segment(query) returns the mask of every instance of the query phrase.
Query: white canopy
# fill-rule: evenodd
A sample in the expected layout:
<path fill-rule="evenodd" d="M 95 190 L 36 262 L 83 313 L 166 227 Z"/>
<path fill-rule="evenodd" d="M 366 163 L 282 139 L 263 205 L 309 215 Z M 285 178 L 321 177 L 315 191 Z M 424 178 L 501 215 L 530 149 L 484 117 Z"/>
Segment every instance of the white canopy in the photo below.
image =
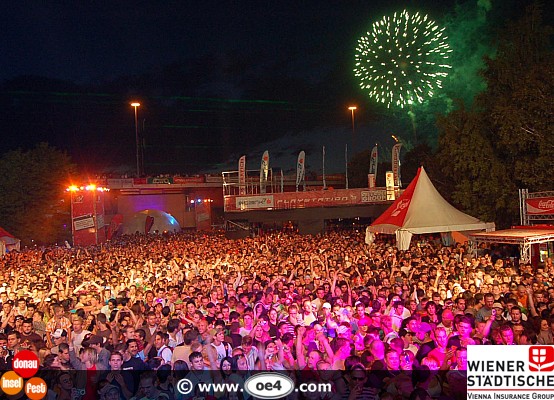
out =
<path fill-rule="evenodd" d="M 459 231 L 494 231 L 494 223 L 486 223 L 479 220 L 458 210 L 447 202 L 436 189 L 430 180 L 423 167 L 420 167 L 416 176 L 399 198 L 379 217 L 367 228 L 368 232 L 377 233 L 396 234 L 397 246 L 400 250 L 408 250 L 412 235 L 419 234 Z"/>
<path fill-rule="evenodd" d="M 181 229 L 179 224 L 175 218 L 169 214 L 163 211 L 150 209 L 151 210 L 143 210 L 134 214 L 129 220 L 123 222 L 123 234 L 133 234 L 138 232 L 142 234 L 172 232 L 177 232 Z"/>

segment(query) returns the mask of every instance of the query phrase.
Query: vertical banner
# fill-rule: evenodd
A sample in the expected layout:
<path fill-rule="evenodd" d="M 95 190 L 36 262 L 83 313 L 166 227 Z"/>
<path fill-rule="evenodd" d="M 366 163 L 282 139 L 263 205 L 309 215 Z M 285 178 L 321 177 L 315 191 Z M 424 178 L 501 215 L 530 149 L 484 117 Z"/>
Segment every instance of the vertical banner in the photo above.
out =
<path fill-rule="evenodd" d="M 368 188 L 372 189 L 376 187 L 376 182 L 375 175 L 373 174 L 368 174 Z"/>
<path fill-rule="evenodd" d="M 280 192 L 283 193 L 284 191 L 284 178 L 283 171 L 281 168 L 280 173 Z"/>
<path fill-rule="evenodd" d="M 239 176 L 238 175 L 239 185 L 239 194 L 241 195 L 245 195 L 246 193 L 246 156 L 242 156 L 239 160 L 238 166 L 238 170 Z"/>
<path fill-rule="evenodd" d="M 397 187 L 401 187 L 401 183 L 400 160 L 400 150 L 402 146 L 402 143 L 398 143 L 393 146 L 392 151 L 392 167 L 394 178 L 394 186 Z"/>
<path fill-rule="evenodd" d="M 368 187 L 371 188 L 375 188 L 376 186 L 377 167 L 378 165 L 378 147 L 376 144 L 372 150 L 370 156 L 369 172 L 368 177 Z"/>
<path fill-rule="evenodd" d="M 394 173 L 391 171 L 387 171 L 386 174 L 386 182 L 387 200 L 395 200 L 395 190 Z"/>
<path fill-rule="evenodd" d="M 327 187 L 326 186 L 325 167 L 325 146 L 323 146 L 322 153 L 322 169 L 323 183 L 323 187 L 324 191 Z"/>
<path fill-rule="evenodd" d="M 304 189 L 305 191 L 305 153 L 306 152 L 302 151 L 299 154 L 297 164 L 296 186 L 296 191 L 298 192 L 299 187 L 300 183 L 303 183 Z"/>
<path fill-rule="evenodd" d="M 260 193 L 265 195 L 266 191 L 267 181 L 268 177 L 269 163 L 269 152 L 266 150 L 263 154 L 261 162 L 260 173 Z"/>
<path fill-rule="evenodd" d="M 150 231 L 152 228 L 154 224 L 155 218 L 149 215 L 147 215 L 145 221 L 145 234 L 147 235 Z"/>

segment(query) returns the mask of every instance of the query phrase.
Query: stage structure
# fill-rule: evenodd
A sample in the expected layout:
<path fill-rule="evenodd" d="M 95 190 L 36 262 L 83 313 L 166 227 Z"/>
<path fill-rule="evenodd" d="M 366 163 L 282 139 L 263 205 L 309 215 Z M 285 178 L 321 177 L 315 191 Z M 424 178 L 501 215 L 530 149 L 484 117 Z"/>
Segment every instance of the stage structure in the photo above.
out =
<path fill-rule="evenodd" d="M 71 186 L 66 189 L 71 195 L 72 240 L 74 246 L 81 246 L 96 245 L 106 241 L 104 194 L 109 190 L 103 187 L 98 187 L 93 184 L 85 186 Z"/>
<path fill-rule="evenodd" d="M 536 223 L 554 223 L 554 191 L 535 192 L 529 193 L 527 189 L 519 189 L 520 221 L 521 225 L 532 225 Z"/>
<path fill-rule="evenodd" d="M 511 229 L 482 233 L 476 233 L 468 235 L 470 240 L 478 245 L 483 243 L 490 244 L 507 244 L 518 245 L 520 248 L 520 263 L 530 263 L 535 266 L 540 262 L 540 250 L 539 246 L 545 245 L 546 249 L 546 255 L 551 254 L 554 243 L 554 226 L 550 225 L 537 225 L 535 226 L 518 226 Z"/>

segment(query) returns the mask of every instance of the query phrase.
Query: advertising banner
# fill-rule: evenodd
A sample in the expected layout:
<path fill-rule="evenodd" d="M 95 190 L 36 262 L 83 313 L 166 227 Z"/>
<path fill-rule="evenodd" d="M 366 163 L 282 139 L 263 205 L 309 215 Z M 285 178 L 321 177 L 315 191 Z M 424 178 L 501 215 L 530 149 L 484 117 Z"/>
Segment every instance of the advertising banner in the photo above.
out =
<path fill-rule="evenodd" d="M 532 346 L 520 345 L 488 346 L 470 345 L 467 349 L 467 399 L 549 399 L 554 397 L 554 346 L 530 345 Z"/>
<path fill-rule="evenodd" d="M 545 197 L 543 198 L 530 198 L 526 199 L 526 210 L 529 215 L 554 215 L 554 197 Z"/>
<path fill-rule="evenodd" d="M 392 151 L 392 166 L 394 181 L 394 186 L 397 187 L 401 187 L 400 154 L 400 152 L 402 145 L 401 143 L 398 143 L 393 146 Z"/>
<path fill-rule="evenodd" d="M 246 193 L 246 156 L 242 156 L 239 160 L 238 166 L 238 170 L 239 190 L 240 195 L 245 195 Z"/>
<path fill-rule="evenodd" d="M 203 176 L 185 177 L 181 177 L 175 176 L 177 177 L 173 177 L 173 183 L 176 184 L 183 184 L 200 183 L 204 183 L 205 181 L 205 177 Z M 218 178 L 221 180 L 219 176 Z"/>
<path fill-rule="evenodd" d="M 147 183 L 150 184 L 174 184 L 173 177 L 150 177 L 148 178 L 147 179 Z"/>
<path fill-rule="evenodd" d="M 260 173 L 260 193 L 265 195 L 266 191 L 267 181 L 268 177 L 269 165 L 269 152 L 266 150 L 263 154 L 261 162 Z"/>
<path fill-rule="evenodd" d="M 111 189 L 132 188 L 134 183 L 133 178 L 127 178 L 123 179 L 107 179 L 106 182 L 107 186 Z"/>
<path fill-rule="evenodd" d="M 395 199 L 395 193 L 394 188 L 395 190 L 395 184 L 394 173 L 391 171 L 387 171 L 386 174 L 386 182 L 387 200 L 391 200 L 394 201 Z"/>
<path fill-rule="evenodd" d="M 293 192 L 275 193 L 271 195 L 245 196 L 226 196 L 224 200 L 225 212 L 244 211 L 255 209 L 280 209 L 303 208 L 328 207 L 351 205 L 365 205 L 373 203 L 383 203 L 387 202 L 387 191 L 383 189 L 368 190 L 368 189 L 340 189 L 336 190 L 325 190 L 301 192 Z"/>
<path fill-rule="evenodd" d="M 89 216 L 84 216 L 78 217 L 73 219 L 74 231 L 79 231 L 85 229 L 94 228 L 95 224 L 94 223 L 94 219 L 92 215 L 87 215 Z"/>
<path fill-rule="evenodd" d="M 299 154 L 297 162 L 297 166 L 296 185 L 296 190 L 298 193 L 299 187 L 299 186 L 303 181 L 304 185 L 304 190 L 305 188 L 305 152 L 301 151 Z"/>
<path fill-rule="evenodd" d="M 378 147 L 376 144 L 372 150 L 370 156 L 369 174 L 373 174 L 375 176 L 377 175 L 378 157 Z"/>
<path fill-rule="evenodd" d="M 265 209 L 274 207 L 274 195 L 268 195 L 266 196 L 256 196 L 240 197 L 236 197 L 235 209 L 239 210 L 258 209 Z"/>
<path fill-rule="evenodd" d="M 368 174 L 368 188 L 375 188 L 376 186 L 376 179 L 375 174 Z"/>

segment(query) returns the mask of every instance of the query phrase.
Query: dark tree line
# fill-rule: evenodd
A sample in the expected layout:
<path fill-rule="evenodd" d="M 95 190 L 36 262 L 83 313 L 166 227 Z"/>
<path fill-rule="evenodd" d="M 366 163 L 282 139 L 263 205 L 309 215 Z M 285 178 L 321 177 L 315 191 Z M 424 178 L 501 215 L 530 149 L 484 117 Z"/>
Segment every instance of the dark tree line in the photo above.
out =
<path fill-rule="evenodd" d="M 69 204 L 64 199 L 64 190 L 70 182 L 74 167 L 69 157 L 64 153 L 42 142 L 34 148 L 26 151 L 18 150 L 7 152 L 0 159 L 0 222 L 1 226 L 27 244 L 32 240 L 40 244 L 44 243 L 48 244 L 65 239 L 64 232 L 70 229 Z"/>

